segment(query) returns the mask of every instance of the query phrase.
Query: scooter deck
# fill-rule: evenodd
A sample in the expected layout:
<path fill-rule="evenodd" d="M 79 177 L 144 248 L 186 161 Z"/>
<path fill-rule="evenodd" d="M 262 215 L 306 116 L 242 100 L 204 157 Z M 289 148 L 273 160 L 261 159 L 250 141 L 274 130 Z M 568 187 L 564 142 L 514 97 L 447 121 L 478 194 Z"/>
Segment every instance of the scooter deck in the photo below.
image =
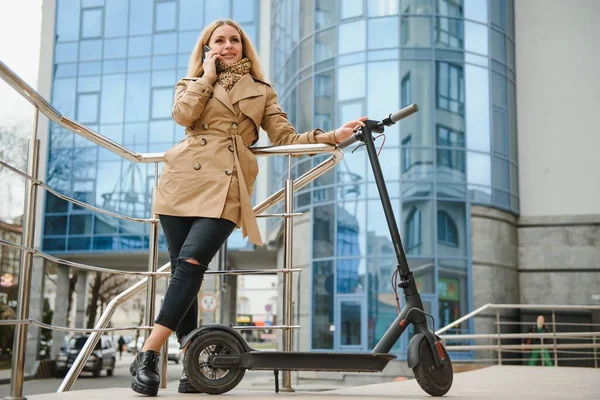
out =
<path fill-rule="evenodd" d="M 389 354 L 322 352 L 251 351 L 242 355 L 214 356 L 213 365 L 217 364 L 233 366 L 254 370 L 276 370 L 337 371 L 360 372 L 381 372 L 396 356 Z M 237 362 L 232 359 L 237 357 Z"/>

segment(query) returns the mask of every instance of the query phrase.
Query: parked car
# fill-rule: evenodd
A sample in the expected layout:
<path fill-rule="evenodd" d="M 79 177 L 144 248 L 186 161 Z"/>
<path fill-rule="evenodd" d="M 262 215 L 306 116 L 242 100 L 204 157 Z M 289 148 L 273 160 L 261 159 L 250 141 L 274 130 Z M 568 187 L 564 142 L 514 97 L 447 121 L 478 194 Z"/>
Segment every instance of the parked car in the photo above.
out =
<path fill-rule="evenodd" d="M 102 370 L 106 370 L 107 376 L 112 376 L 116 362 L 116 352 L 111 340 L 108 336 L 101 336 L 92 353 L 87 360 L 83 369 L 84 372 L 91 372 L 95 378 L 100 375 Z M 55 372 L 57 377 L 63 377 L 73 364 L 89 337 L 90 336 L 81 336 L 73 337 L 68 340 L 67 345 L 62 347 L 60 352 L 56 359 L 56 367 Z"/>
<path fill-rule="evenodd" d="M 175 336 L 170 336 L 168 340 L 168 361 L 173 361 L 177 364 L 181 361 L 182 357 L 182 353 L 180 349 L 180 345 Z"/>

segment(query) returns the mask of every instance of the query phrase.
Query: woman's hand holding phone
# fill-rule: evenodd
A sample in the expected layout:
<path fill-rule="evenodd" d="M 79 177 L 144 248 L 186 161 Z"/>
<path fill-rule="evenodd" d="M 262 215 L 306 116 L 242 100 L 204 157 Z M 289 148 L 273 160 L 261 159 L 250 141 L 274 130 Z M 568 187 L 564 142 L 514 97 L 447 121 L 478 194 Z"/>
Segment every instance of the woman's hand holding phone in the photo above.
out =
<path fill-rule="evenodd" d="M 204 45 L 204 51 L 203 64 L 204 74 L 210 76 L 216 76 L 216 64 L 217 60 L 221 57 L 217 52 L 212 50 L 206 45 Z"/>

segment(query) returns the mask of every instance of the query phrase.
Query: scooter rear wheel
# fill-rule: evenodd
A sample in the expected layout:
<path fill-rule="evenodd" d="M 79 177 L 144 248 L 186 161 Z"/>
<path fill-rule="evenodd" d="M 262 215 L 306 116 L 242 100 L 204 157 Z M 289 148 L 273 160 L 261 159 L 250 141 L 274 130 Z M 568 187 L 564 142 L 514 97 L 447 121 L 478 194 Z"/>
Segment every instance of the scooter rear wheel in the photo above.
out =
<path fill-rule="evenodd" d="M 225 393 L 235 388 L 242 379 L 245 373 L 245 369 L 241 368 L 226 368 L 212 367 L 211 362 L 212 358 L 217 355 L 236 355 L 243 354 L 244 350 L 238 340 L 232 335 L 224 331 L 217 330 L 213 330 L 201 334 L 191 342 L 185 354 L 184 361 L 185 371 L 188 379 L 192 385 L 200 392 L 214 395 Z"/>
<path fill-rule="evenodd" d="M 445 349 L 440 343 L 436 345 L 442 351 L 445 361 L 445 365 L 441 369 L 436 366 L 432 351 L 427 339 L 423 338 L 420 343 L 419 348 L 419 363 L 413 369 L 415 377 L 419 385 L 424 391 L 433 396 L 442 396 L 448 392 L 451 387 L 453 379 L 453 373 L 451 361 Z"/>

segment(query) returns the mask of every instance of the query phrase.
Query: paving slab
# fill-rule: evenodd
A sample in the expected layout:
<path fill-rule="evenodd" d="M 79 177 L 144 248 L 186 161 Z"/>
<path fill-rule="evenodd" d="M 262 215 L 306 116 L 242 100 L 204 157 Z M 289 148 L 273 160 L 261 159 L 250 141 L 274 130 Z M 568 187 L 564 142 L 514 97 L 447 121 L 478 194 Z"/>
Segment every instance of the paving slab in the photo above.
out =
<path fill-rule="evenodd" d="M 494 366 L 486 368 L 455 374 L 453 386 L 445 397 L 451 399 L 471 400 L 480 399 L 492 400 L 501 399 L 541 399 L 545 400 L 584 399 L 600 399 L 600 369 L 559 367 L 499 366 Z M 256 399 L 275 398 L 279 400 L 296 400 L 357 399 L 382 400 L 397 399 L 406 400 L 431 398 L 418 385 L 415 380 L 385 383 L 346 388 L 320 392 L 299 392 L 289 393 L 259 390 L 234 390 L 217 398 L 246 399 Z M 122 388 L 108 388 L 104 390 L 88 390 L 27 396 L 31 400 L 118 400 L 147 398 L 128 389 Z M 180 394 L 173 390 L 160 390 L 157 399 L 186 399 L 209 396 L 200 394 Z"/>

